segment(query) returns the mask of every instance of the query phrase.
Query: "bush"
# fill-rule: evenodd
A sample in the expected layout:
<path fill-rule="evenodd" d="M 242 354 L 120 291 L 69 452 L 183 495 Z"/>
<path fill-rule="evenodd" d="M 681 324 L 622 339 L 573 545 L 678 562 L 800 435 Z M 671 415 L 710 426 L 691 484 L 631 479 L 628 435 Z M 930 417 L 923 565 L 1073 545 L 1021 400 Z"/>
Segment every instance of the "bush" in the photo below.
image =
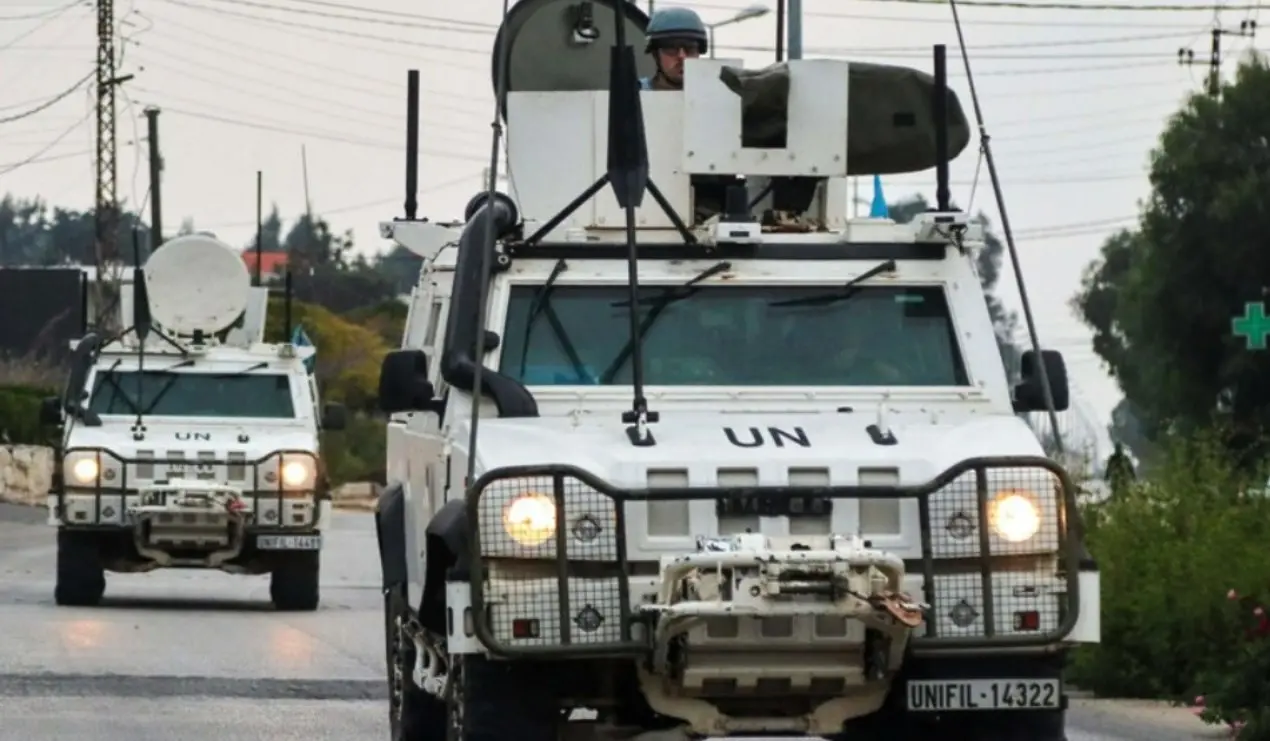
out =
<path fill-rule="evenodd" d="M 368 414 L 354 414 L 349 417 L 347 428 L 340 431 L 327 431 L 322 433 L 321 447 L 332 485 L 337 486 L 354 481 L 375 481 L 384 484 L 386 460 L 386 426 L 384 421 Z"/>
<path fill-rule="evenodd" d="M 1196 705 L 1200 708 L 1199 717 L 1211 724 L 1224 724 L 1235 731 L 1234 737 L 1241 741 L 1270 741 L 1270 617 L 1267 613 L 1266 591 L 1260 596 L 1241 596 L 1235 589 L 1227 591 L 1227 637 L 1237 649 L 1235 660 L 1229 665 L 1201 676 L 1201 683 L 1207 690 L 1205 695 L 1196 698 Z"/>
<path fill-rule="evenodd" d="M 1243 594 L 1263 585 L 1270 570 L 1270 557 L 1264 543 L 1270 528 L 1270 497 L 1245 494 L 1251 489 L 1263 490 L 1265 478 L 1239 475 L 1214 433 L 1167 441 L 1158 467 L 1149 480 L 1137 483 L 1103 503 L 1086 506 L 1084 513 L 1088 547 L 1101 568 L 1101 644 L 1080 647 L 1073 655 L 1070 680 L 1098 694 L 1124 697 L 1191 698 L 1203 691 L 1201 678 L 1234 662 L 1242 649 L 1230 640 L 1228 612 L 1215 596 L 1232 587 Z"/>
<path fill-rule="evenodd" d="M 0 363 L 0 444 L 29 445 L 48 445 L 52 443 L 52 430 L 40 425 L 40 410 L 43 398 L 60 394 L 60 387 L 64 382 L 59 368 L 31 359 L 2 359 Z"/>
<path fill-rule="evenodd" d="M 377 394 L 380 365 L 389 348 L 375 331 L 346 320 L 318 305 L 292 301 L 292 325 L 301 325 L 317 349 L 316 374 L 324 401 L 337 401 L 346 404 L 352 410 L 368 410 L 373 407 Z M 266 337 L 273 341 L 281 341 L 284 337 L 284 310 L 281 299 L 271 299 L 266 328 Z"/>

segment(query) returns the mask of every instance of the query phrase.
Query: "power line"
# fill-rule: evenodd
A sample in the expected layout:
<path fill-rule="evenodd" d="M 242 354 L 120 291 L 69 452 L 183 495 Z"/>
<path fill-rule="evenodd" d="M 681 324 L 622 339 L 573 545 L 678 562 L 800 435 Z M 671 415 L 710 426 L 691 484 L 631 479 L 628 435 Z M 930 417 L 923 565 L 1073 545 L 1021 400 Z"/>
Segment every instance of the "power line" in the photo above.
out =
<path fill-rule="evenodd" d="M 389 26 L 442 31 L 449 33 L 469 33 L 487 36 L 492 34 L 490 25 L 481 25 L 476 27 L 456 26 L 438 26 L 438 22 L 448 22 L 441 19 L 434 19 L 432 23 L 414 23 L 398 19 L 368 17 L 352 15 L 344 15 L 298 8 L 283 7 L 250 0 L 206 0 L 204 1 L 299 14 L 311 17 L 351 21 Z M 368 9 L 358 9 L 363 13 Z"/>
<path fill-rule="evenodd" d="M 2 118 L 0 118 L 0 124 L 4 124 L 9 123 L 30 117 L 40 112 L 49 108 L 67 97 L 85 85 L 95 74 L 95 70 L 90 72 L 78 81 L 68 88 L 59 93 L 33 108 L 18 114 Z"/>
<path fill-rule="evenodd" d="M 225 58 L 225 50 L 229 49 L 256 54 L 269 59 L 271 63 L 253 62 L 253 66 L 259 65 L 287 74 L 321 83 L 324 87 L 335 87 L 353 93 L 367 96 L 382 97 L 379 93 L 367 90 L 366 83 L 374 84 L 395 97 L 399 95 L 399 85 L 374 76 L 358 73 L 339 65 L 327 64 L 273 48 L 264 48 L 177 22 L 166 16 L 148 16 L 157 25 L 170 26 L 190 33 L 193 37 L 181 36 L 173 40 L 184 46 L 201 47 L 216 54 L 220 58 Z M 445 103 L 429 100 L 427 110 L 445 110 L 468 115 L 486 115 L 485 107 L 461 108 Z M 275 62 L 280 59 L 298 62 L 306 70 L 319 70 L 359 81 L 355 84 L 332 80 L 330 74 L 317 75 L 282 66 Z M 485 102 L 486 98 L 421 87 L 423 93 L 454 99 Z M 204 39 L 219 41 L 220 45 L 203 43 Z"/>
<path fill-rule="evenodd" d="M 164 112 L 197 119 L 237 126 L 353 145 L 389 151 L 400 151 L 403 146 L 370 139 L 360 139 L 331 132 L 299 129 L 280 123 L 253 121 L 221 115 L 168 107 L 164 106 Z M 485 161 L 483 157 L 458 154 L 452 151 L 420 148 L 421 153 L 436 157 L 467 161 Z"/>
<path fill-rule="evenodd" d="M 32 20 L 48 17 L 56 17 L 76 6 L 84 4 L 83 0 L 73 0 L 73 1 L 51 9 L 34 13 L 15 15 L 0 15 L 0 21 L 6 22 L 9 21 Z"/>
<path fill-rule="evenodd" d="M 1210 32 L 1210 50 L 1207 62 L 1209 68 L 1206 89 L 1208 96 L 1217 97 L 1220 93 L 1222 54 L 1221 40 L 1223 36 L 1251 37 L 1255 35 L 1256 29 L 1256 21 L 1249 19 L 1241 21 L 1238 30 L 1223 29 L 1218 20 Z M 1177 54 L 1178 63 L 1185 66 L 1195 65 L 1195 51 L 1187 48 L 1179 48 Z"/>
<path fill-rule="evenodd" d="M 22 167 L 40 160 L 45 154 L 86 122 L 89 114 L 85 114 L 82 118 L 70 127 L 66 129 L 46 145 L 29 157 L 18 162 L 3 166 L 0 170 L 0 176 L 6 175 Z"/>
<path fill-rule="evenodd" d="M 16 45 L 23 40 L 35 34 L 55 21 L 72 8 L 79 3 L 70 3 L 45 14 L 37 16 L 45 18 L 42 22 L 36 25 L 6 42 L 0 45 L 0 51 L 12 49 Z M 0 20 L 13 20 L 6 18 L 0 18 Z"/>
<path fill-rule="evenodd" d="M 1204 12 L 1233 11 L 1256 12 L 1263 8 L 1260 4 L 1230 5 L 1181 5 L 1139 4 L 1085 4 L 1054 2 L 1020 2 L 1012 0 L 957 0 L 957 6 L 1035 10 L 1058 10 L 1102 12 L 1106 11 L 1127 12 Z M 878 2 L 934 6 L 948 6 L 947 0 L 860 0 L 864 2 Z"/>

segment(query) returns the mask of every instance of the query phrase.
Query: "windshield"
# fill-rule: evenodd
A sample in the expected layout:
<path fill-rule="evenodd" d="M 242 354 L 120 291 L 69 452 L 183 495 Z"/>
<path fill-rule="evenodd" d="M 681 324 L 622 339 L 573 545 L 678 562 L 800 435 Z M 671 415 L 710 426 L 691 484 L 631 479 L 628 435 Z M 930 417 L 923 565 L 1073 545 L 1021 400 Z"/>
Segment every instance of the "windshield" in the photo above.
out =
<path fill-rule="evenodd" d="M 279 374 L 217 374 L 152 371 L 112 371 L 102 368 L 95 375 L 88 408 L 100 415 L 135 415 L 140 411 L 147 415 L 206 417 L 294 418 L 295 414 L 288 375 Z"/>
<path fill-rule="evenodd" d="M 836 287 L 706 286 L 665 306 L 648 330 L 642 346 L 646 383 L 653 385 L 820 386 L 968 386 L 942 286 L 862 287 L 848 298 L 818 305 L 772 306 L 774 302 L 824 296 Z M 527 385 L 626 385 L 632 383 L 629 356 L 622 351 L 631 336 L 626 286 L 577 286 L 558 285 L 539 312 L 532 311 L 540 286 L 512 287 L 499 370 Z M 668 287 L 642 285 L 640 314 L 643 321 Z"/>

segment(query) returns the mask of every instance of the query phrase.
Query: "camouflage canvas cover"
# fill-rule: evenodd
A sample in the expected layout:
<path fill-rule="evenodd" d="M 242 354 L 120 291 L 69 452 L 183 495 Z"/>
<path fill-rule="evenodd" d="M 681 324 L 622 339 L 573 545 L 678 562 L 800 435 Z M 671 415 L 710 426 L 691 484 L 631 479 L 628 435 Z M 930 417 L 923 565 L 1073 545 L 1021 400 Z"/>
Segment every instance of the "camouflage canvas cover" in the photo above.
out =
<path fill-rule="evenodd" d="M 935 133 L 932 110 L 935 85 L 933 76 L 907 67 L 851 61 L 849 76 L 848 167 L 851 175 L 893 174 L 923 171 L 936 166 Z M 754 70 L 725 66 L 720 73 L 721 81 L 742 99 L 743 123 L 743 145 L 748 147 L 781 146 L 785 138 L 790 77 L 787 63 L 778 63 Z M 947 96 L 949 161 L 966 149 L 970 139 L 969 123 L 955 94 L 949 89 Z"/>

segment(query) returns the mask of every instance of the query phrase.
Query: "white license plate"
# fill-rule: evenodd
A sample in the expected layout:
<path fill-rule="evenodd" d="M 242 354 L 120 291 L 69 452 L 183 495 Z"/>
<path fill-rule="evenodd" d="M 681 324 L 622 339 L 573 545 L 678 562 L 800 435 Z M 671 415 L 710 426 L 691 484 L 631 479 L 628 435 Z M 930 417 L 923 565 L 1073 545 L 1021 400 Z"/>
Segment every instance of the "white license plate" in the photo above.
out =
<path fill-rule="evenodd" d="M 257 537 L 256 545 L 259 550 L 320 550 L 322 541 L 321 535 L 262 535 Z"/>
<path fill-rule="evenodd" d="M 929 712 L 974 710 L 1043 709 L 1058 709 L 1061 702 L 1061 688 L 1059 680 L 1047 679 L 974 679 L 970 680 L 912 680 L 907 682 L 907 706 L 910 711 Z"/>

